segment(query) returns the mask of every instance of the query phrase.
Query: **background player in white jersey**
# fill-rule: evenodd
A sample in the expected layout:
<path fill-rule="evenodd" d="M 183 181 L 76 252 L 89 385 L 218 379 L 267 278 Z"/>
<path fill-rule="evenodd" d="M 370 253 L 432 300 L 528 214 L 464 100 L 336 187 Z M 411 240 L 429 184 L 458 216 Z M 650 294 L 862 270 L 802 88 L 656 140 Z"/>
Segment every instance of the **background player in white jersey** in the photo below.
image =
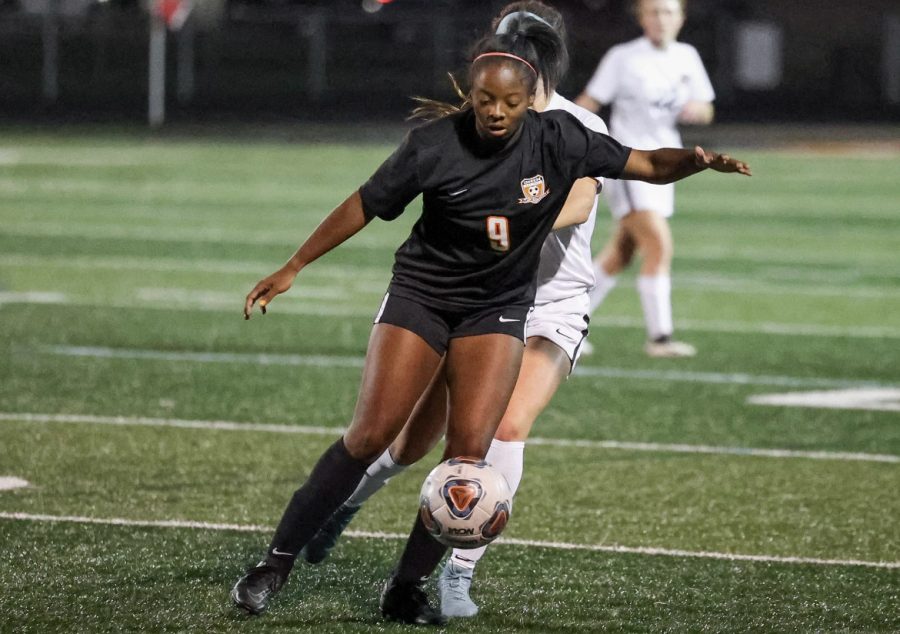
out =
<path fill-rule="evenodd" d="M 536 419 L 574 367 L 587 334 L 589 317 L 589 292 L 594 283 L 590 245 L 595 220 L 599 182 L 593 179 L 583 179 L 574 186 L 565 204 L 568 211 L 575 207 L 587 220 L 583 223 L 552 232 L 542 247 L 534 308 L 527 320 L 527 342 L 519 376 L 508 406 L 485 459 L 503 473 L 514 494 L 522 477 L 525 442 Z M 326 525 L 307 545 L 303 553 L 308 562 L 317 563 L 327 556 L 341 533 L 366 499 L 386 484 L 387 480 L 426 455 L 443 436 L 446 417 L 446 398 L 443 372 L 440 371 L 398 439 L 368 470 L 363 482 Z M 438 580 L 443 615 L 452 617 L 474 616 L 479 609 L 469 595 L 474 569 L 486 548 L 472 550 L 454 550 Z M 549 80 L 550 95 L 545 94 L 541 80 L 533 107 L 536 111 L 563 110 L 571 113 L 590 129 L 604 133 L 608 130 L 601 118 L 557 94 L 554 89 L 565 72 L 568 63 L 564 45 L 559 47 L 562 56 L 546 54 L 539 61 L 538 72 Z M 492 25 L 497 33 L 525 31 L 533 24 L 549 25 L 565 41 L 564 23 L 558 11 L 539 2 L 514 2 L 503 8 Z"/>
<path fill-rule="evenodd" d="M 610 127 L 613 136 L 624 143 L 639 148 L 682 145 L 676 124 L 708 124 L 712 121 L 714 92 L 699 55 L 691 45 L 675 41 L 684 21 L 685 0 L 636 0 L 634 7 L 644 33 L 643 37 L 613 47 L 604 57 L 576 103 L 596 113 L 604 104 L 612 107 Z M 674 210 L 674 184 L 658 185 L 620 181 L 607 185 L 605 196 L 618 226 L 595 261 L 596 286 L 591 294 L 591 311 L 595 310 L 616 284 L 617 274 L 631 263 L 636 249 L 644 256 L 637 284 L 643 310 L 648 339 L 644 349 L 652 357 L 694 356 L 694 346 L 674 340 L 671 298 L 671 269 L 673 242 L 668 220 Z"/>

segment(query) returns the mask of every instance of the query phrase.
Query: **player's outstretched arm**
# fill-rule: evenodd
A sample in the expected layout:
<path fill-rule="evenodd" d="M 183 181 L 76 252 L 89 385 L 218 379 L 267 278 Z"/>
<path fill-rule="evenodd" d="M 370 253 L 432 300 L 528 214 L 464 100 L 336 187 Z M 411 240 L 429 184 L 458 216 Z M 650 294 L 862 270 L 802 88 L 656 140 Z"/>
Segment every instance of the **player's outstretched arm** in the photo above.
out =
<path fill-rule="evenodd" d="M 656 184 L 664 184 L 677 181 L 707 169 L 725 173 L 739 173 L 751 177 L 750 165 L 724 154 L 704 151 L 699 145 L 692 150 L 672 148 L 662 148 L 654 150 L 632 150 L 620 178 L 645 181 Z"/>
<path fill-rule="evenodd" d="M 358 191 L 352 194 L 326 217 L 286 263 L 280 269 L 258 282 L 245 299 L 244 314 L 245 319 L 250 319 L 254 303 L 258 303 L 263 313 L 266 314 L 266 306 L 278 295 L 287 291 L 302 268 L 339 245 L 360 231 L 368 222 L 364 213 L 360 195 Z"/>

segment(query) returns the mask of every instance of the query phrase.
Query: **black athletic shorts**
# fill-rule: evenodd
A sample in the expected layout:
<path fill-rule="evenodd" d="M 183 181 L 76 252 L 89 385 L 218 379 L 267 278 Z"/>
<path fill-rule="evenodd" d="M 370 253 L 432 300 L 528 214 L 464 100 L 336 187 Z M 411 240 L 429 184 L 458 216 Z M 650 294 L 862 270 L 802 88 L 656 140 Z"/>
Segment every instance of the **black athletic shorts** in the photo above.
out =
<path fill-rule="evenodd" d="M 373 323 L 382 323 L 394 325 L 408 330 L 420 336 L 442 356 L 446 351 L 451 338 L 489 334 L 506 334 L 520 339 L 524 345 L 526 338 L 526 322 L 531 306 L 510 306 L 502 308 L 495 307 L 479 311 L 464 309 L 456 311 L 438 309 L 413 300 L 397 296 L 387 292 Z"/>

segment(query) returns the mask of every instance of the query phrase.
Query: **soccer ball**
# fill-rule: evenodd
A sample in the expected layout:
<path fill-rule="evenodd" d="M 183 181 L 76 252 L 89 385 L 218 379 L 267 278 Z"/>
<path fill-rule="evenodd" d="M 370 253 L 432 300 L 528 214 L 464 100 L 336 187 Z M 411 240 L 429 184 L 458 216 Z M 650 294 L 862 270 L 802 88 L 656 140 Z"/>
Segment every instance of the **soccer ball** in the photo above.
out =
<path fill-rule="evenodd" d="M 505 477 L 483 460 L 465 457 L 456 457 L 443 462 L 433 469 L 426 478 L 420 493 L 420 514 L 425 527 L 435 539 L 447 546 L 466 549 L 480 547 L 493 541 L 505 527 L 509 519 L 512 506 L 512 496 L 509 485 Z"/>

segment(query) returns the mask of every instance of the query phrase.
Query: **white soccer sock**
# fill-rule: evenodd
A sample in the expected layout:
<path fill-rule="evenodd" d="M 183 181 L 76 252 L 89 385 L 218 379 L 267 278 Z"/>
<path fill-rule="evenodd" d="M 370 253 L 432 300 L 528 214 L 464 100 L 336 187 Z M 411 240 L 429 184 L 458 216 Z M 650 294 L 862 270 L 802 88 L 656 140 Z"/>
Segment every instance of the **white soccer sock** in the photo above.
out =
<path fill-rule="evenodd" d="M 514 497 L 521 481 L 524 465 L 524 441 L 502 441 L 493 439 L 485 460 L 506 477 L 512 494 Z M 454 549 L 450 561 L 456 565 L 468 569 L 474 569 L 486 550 L 486 546 L 473 549 Z"/>
<path fill-rule="evenodd" d="M 637 286 L 643 310 L 648 338 L 652 341 L 662 336 L 670 336 L 673 332 L 673 327 L 671 297 L 671 279 L 669 275 L 643 276 L 637 278 Z"/>
<path fill-rule="evenodd" d="M 589 293 L 590 307 L 590 313 L 593 313 L 600 305 L 608 294 L 617 285 L 617 276 L 607 274 L 601 265 L 594 263 L 593 267 L 595 282 L 594 286 Z"/>
<path fill-rule="evenodd" d="M 369 466 L 364 477 L 356 489 L 344 503 L 348 506 L 359 506 L 380 489 L 395 475 L 405 470 L 408 466 L 398 464 L 393 460 L 388 449 L 373 463 Z"/>

